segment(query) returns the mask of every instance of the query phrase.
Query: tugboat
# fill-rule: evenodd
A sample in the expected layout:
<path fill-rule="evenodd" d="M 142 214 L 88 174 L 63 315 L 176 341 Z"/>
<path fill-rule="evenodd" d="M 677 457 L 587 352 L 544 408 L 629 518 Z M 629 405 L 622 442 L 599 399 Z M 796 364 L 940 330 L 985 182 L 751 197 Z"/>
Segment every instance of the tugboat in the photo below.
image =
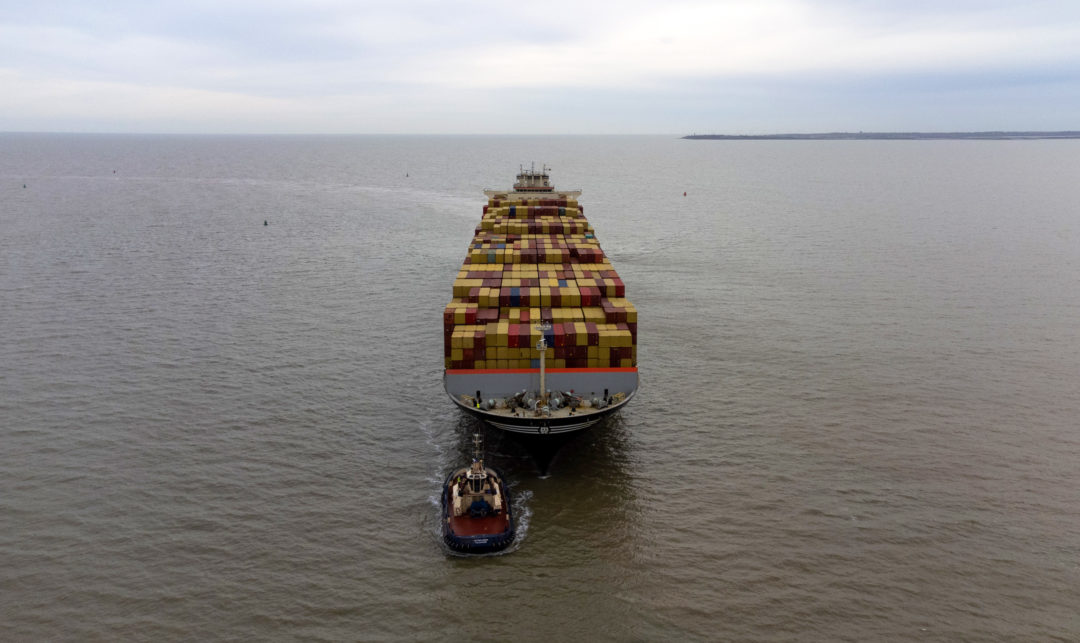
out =
<path fill-rule="evenodd" d="M 483 465 L 483 443 L 479 432 L 474 437 L 474 458 L 470 466 L 457 469 L 448 476 L 442 493 L 443 537 L 448 546 L 456 551 L 466 553 L 485 553 L 498 551 L 507 547 L 516 537 L 509 492 L 502 476 L 493 469 Z"/>

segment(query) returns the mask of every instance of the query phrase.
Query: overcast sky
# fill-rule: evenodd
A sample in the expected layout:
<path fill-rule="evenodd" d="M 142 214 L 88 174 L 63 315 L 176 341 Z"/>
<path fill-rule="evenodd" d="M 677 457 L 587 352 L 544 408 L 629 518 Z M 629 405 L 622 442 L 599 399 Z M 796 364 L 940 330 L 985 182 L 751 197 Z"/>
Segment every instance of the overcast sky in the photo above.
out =
<path fill-rule="evenodd" d="M 609 134 L 764 133 L 839 131 L 1080 130 L 1080 1 L 859 0 L 633 1 L 442 2 L 339 0 L 236 0 L 19 2 L 0 0 L 0 131 L 275 133 L 474 133 Z"/>

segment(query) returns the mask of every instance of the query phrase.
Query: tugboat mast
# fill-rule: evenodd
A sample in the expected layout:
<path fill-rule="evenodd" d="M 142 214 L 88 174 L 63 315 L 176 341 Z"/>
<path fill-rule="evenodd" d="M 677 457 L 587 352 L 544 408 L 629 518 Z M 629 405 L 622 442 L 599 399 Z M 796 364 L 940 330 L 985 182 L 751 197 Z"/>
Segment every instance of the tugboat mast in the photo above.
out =
<path fill-rule="evenodd" d="M 478 461 L 482 463 L 483 457 L 483 438 L 480 432 L 476 432 L 473 437 L 474 449 L 474 461 Z"/>

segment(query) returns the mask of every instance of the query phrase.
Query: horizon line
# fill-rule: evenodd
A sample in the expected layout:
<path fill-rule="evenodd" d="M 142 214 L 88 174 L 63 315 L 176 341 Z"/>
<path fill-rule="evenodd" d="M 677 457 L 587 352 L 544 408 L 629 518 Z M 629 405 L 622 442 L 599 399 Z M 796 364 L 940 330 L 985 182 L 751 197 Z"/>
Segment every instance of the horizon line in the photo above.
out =
<path fill-rule="evenodd" d="M 670 132 L 646 133 L 527 133 L 517 132 L 483 133 L 395 132 L 240 132 L 214 131 L 189 132 L 169 131 L 104 131 L 82 130 L 0 130 L 0 135 L 166 136 L 258 136 L 305 137 L 395 136 L 404 137 L 438 136 L 443 137 L 586 137 L 590 136 L 605 137 L 631 136 L 652 137 L 671 136 L 683 139 L 762 139 L 863 138 L 910 138 L 921 137 L 934 138 L 967 137 L 1037 137 L 1080 138 L 1080 130 L 928 130 L 866 131 L 790 132 L 723 134 L 718 133 L 702 134 L 682 134 Z"/>

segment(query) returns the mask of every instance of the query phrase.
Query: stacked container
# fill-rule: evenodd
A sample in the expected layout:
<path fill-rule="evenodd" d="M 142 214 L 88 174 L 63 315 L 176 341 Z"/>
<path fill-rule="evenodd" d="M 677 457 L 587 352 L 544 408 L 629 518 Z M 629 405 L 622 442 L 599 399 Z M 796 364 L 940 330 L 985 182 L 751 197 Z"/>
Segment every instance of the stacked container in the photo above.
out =
<path fill-rule="evenodd" d="M 564 194 L 491 193 L 462 266 L 453 284 L 453 300 L 445 307 L 443 320 L 445 368 L 457 371 L 539 370 L 541 322 L 547 322 L 545 364 L 548 369 L 623 369 L 637 367 L 637 312 L 625 295 L 625 285 L 606 258 L 577 200 Z"/>

